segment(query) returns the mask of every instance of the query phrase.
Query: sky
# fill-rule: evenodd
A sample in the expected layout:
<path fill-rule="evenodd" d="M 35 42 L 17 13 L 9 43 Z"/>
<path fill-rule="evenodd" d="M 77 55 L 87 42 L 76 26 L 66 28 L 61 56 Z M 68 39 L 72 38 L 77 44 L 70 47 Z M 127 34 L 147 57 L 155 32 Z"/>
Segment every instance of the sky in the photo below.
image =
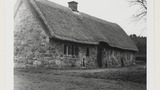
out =
<path fill-rule="evenodd" d="M 141 21 L 137 22 L 139 21 L 133 22 L 132 19 L 133 21 L 132 17 L 134 13 L 135 15 L 136 11 L 137 13 L 138 7 L 134 6 L 130 6 L 128 0 L 74 0 L 74 1 L 78 2 L 78 11 L 88 14 L 92 16 L 94 16 L 101 19 L 111 22 L 116 23 L 121 26 L 128 35 L 133 34 L 135 34 L 139 36 L 147 36 L 147 22 Z M 49 0 L 64 6 L 68 7 L 68 2 L 73 0 Z M 15 5 L 16 0 L 11 1 L 14 3 Z"/>

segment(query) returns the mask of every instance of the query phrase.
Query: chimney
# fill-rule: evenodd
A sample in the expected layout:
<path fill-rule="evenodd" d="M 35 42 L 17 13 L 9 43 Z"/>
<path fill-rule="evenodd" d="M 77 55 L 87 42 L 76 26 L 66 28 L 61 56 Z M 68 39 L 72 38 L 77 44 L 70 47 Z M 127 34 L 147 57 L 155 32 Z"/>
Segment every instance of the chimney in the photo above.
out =
<path fill-rule="evenodd" d="M 70 1 L 72 2 L 68 2 L 68 7 L 73 11 L 74 11 L 78 12 L 77 7 L 77 5 L 78 3 L 74 1 Z"/>

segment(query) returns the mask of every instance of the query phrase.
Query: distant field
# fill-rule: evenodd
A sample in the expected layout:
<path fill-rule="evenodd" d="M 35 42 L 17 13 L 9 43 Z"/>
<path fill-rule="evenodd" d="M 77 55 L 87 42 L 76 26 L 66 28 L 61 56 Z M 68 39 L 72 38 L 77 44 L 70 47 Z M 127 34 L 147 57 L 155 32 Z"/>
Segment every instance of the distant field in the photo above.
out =
<path fill-rule="evenodd" d="M 79 70 L 62 70 L 44 69 L 15 69 L 14 76 L 14 90 L 146 90 L 146 70 L 144 69 L 145 65 L 137 65 L 139 66 L 121 68 L 103 69 L 93 69 L 89 70 L 85 69 Z"/>

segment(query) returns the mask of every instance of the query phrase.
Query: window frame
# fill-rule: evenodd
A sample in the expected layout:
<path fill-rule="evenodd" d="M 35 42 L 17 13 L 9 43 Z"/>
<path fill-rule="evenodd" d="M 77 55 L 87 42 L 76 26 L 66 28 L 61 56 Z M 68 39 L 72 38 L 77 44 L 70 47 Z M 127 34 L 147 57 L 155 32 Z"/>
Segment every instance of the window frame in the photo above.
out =
<path fill-rule="evenodd" d="M 90 55 L 90 51 L 88 46 L 86 49 L 86 56 L 89 57 Z"/>
<path fill-rule="evenodd" d="M 64 44 L 63 54 L 68 55 L 66 56 L 70 55 L 74 56 L 78 56 L 79 52 L 78 46 L 74 45 L 66 44 Z"/>

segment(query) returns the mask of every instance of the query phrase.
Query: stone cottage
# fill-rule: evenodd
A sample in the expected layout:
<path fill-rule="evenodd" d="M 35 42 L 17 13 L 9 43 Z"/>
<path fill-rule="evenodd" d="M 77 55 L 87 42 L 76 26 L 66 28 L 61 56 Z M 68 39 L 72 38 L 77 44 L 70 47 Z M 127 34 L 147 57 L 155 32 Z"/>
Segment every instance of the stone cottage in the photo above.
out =
<path fill-rule="evenodd" d="M 15 66 L 39 66 L 43 67 L 62 68 L 100 68 L 115 67 L 130 66 L 134 64 L 134 60 L 135 58 L 134 54 L 138 49 L 120 26 L 115 23 L 112 23 L 92 16 L 78 11 L 78 3 L 74 1 L 68 3 L 69 7 L 65 7 L 50 1 L 46 0 L 18 0 L 15 6 L 14 19 L 15 23 L 14 36 L 14 60 Z"/>

